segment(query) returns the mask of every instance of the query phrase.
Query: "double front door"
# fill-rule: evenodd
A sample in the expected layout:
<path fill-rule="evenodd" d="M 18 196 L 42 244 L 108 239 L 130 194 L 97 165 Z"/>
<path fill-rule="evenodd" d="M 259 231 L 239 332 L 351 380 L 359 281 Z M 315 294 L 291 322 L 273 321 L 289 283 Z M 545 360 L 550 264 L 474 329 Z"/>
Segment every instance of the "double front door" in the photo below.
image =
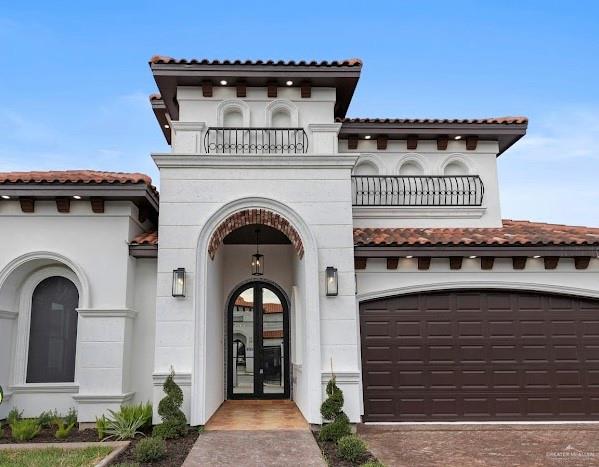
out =
<path fill-rule="evenodd" d="M 289 308 L 284 295 L 274 286 L 268 283 L 258 281 L 243 285 L 234 292 L 228 306 L 228 350 L 227 354 L 228 386 L 228 395 L 229 399 L 242 398 L 258 398 L 269 399 L 289 397 Z"/>

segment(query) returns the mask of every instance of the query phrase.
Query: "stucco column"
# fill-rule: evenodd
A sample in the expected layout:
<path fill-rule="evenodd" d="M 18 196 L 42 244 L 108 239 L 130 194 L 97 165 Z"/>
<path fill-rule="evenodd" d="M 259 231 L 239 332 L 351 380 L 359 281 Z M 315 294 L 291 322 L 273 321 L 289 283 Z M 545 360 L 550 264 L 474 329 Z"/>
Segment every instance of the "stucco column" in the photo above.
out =
<path fill-rule="evenodd" d="M 79 384 L 79 393 L 72 398 L 78 403 L 79 422 L 93 422 L 97 416 L 104 414 L 107 409 L 117 410 L 121 404 L 131 400 L 134 394 L 130 391 L 131 385 L 129 379 L 130 370 L 129 366 L 132 341 L 132 329 L 136 312 L 127 308 L 119 309 L 88 309 L 78 308 L 78 331 L 76 379 Z"/>

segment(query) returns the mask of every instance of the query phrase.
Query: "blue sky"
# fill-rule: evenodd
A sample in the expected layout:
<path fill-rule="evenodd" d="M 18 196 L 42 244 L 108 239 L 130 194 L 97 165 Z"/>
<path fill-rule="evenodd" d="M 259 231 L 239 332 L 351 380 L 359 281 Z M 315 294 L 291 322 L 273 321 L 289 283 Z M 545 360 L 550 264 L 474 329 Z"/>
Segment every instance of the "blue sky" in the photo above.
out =
<path fill-rule="evenodd" d="M 477 117 L 524 114 L 530 118 L 528 135 L 499 159 L 503 217 L 599 226 L 599 36 L 599 1 L 398 1 L 206 2 L 103 1 L 99 2 L 13 2 L 0 8 L 0 54 L 2 58 L 0 124 L 0 170 L 91 168 L 105 170 L 144 171 L 157 180 L 157 171 L 148 154 L 168 150 L 146 99 L 156 89 L 146 62 L 153 54 L 202 58 L 336 59 L 358 57 L 365 61 L 362 76 L 348 115 L 376 117 Z"/>

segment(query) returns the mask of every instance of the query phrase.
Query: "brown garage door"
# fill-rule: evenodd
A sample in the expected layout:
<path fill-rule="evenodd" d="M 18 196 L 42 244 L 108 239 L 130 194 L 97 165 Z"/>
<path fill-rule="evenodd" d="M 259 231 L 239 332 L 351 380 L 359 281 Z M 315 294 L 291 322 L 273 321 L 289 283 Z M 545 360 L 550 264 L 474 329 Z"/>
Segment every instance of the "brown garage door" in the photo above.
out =
<path fill-rule="evenodd" d="M 599 300 L 527 292 L 478 290 L 414 294 L 366 302 L 360 305 L 365 421 L 518 420 L 599 420 Z"/>

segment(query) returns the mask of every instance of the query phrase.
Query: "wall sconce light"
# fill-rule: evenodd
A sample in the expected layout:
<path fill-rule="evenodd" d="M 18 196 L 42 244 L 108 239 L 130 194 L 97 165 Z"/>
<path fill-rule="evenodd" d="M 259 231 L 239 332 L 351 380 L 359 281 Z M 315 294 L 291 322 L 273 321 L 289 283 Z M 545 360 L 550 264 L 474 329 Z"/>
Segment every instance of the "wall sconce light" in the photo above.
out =
<path fill-rule="evenodd" d="M 172 297 L 185 297 L 185 268 L 179 268 L 173 270 L 172 286 Z"/>
<path fill-rule="evenodd" d="M 336 268 L 328 266 L 325 271 L 326 283 L 326 296 L 338 296 L 338 272 Z"/>

